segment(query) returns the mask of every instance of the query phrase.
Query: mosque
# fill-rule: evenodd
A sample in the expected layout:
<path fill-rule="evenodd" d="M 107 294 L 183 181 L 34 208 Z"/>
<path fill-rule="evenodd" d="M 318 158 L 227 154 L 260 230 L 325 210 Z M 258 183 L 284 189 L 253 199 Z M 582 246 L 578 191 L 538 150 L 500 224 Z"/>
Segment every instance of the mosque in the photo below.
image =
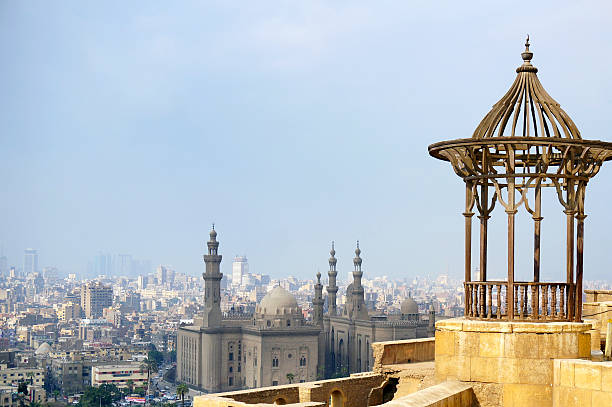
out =
<path fill-rule="evenodd" d="M 333 243 L 329 263 L 328 308 L 325 314 L 321 274 L 317 272 L 317 280 L 313 302 L 313 321 L 305 321 L 302 311 L 293 295 L 279 285 L 270 290 L 256 307 L 253 316 L 248 319 L 224 319 L 220 306 L 221 296 L 220 287 L 222 276 L 220 265 L 222 257 L 218 252 L 217 232 L 213 228 L 207 243 L 208 252 L 204 257 L 206 268 L 203 277 L 205 281 L 204 310 L 194 321 L 193 325 L 181 326 L 178 331 L 177 346 L 177 381 L 204 392 L 210 393 L 317 380 L 324 377 L 343 376 L 356 372 L 369 371 L 373 365 L 372 342 L 429 337 L 434 335 L 435 315 L 431 307 L 428 320 L 419 315 L 416 302 L 410 297 L 401 304 L 401 316 L 370 315 L 364 300 L 364 290 L 361 284 L 362 270 L 359 244 L 355 251 L 353 281 L 348 287 L 345 305 L 341 311 L 337 308 L 336 259 Z"/>

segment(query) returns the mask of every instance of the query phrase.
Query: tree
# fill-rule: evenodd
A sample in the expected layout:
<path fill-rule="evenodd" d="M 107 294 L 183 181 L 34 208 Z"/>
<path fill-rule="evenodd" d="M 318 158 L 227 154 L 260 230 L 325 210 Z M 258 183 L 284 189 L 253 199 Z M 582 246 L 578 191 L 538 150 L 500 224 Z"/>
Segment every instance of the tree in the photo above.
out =
<path fill-rule="evenodd" d="M 103 384 L 98 387 L 87 387 L 80 399 L 79 403 L 80 407 L 111 407 L 112 403 L 122 398 L 122 392 L 113 384 Z"/>
<path fill-rule="evenodd" d="M 287 373 L 286 377 L 289 382 L 289 384 L 293 384 L 292 383 L 294 379 L 294 374 L 290 373 Z"/>
<path fill-rule="evenodd" d="M 127 381 L 127 385 L 129 392 L 129 394 L 132 394 L 134 391 L 134 381 L 131 379 Z"/>
<path fill-rule="evenodd" d="M 176 389 L 176 390 L 177 395 L 181 398 L 181 406 L 184 407 L 184 400 L 185 394 L 189 392 L 189 390 L 188 386 L 184 383 L 179 383 Z"/>
<path fill-rule="evenodd" d="M 25 399 L 28 394 L 29 394 L 28 390 L 28 386 L 27 382 L 21 380 L 18 384 L 17 394 L 18 392 L 19 403 L 20 407 L 23 407 L 25 404 Z"/>
<path fill-rule="evenodd" d="M 53 389 L 53 393 L 52 391 L 54 398 L 54 400 L 57 401 L 57 397 L 60 395 L 60 391 L 56 389 L 54 391 Z"/>
<path fill-rule="evenodd" d="M 164 359 L 164 355 L 160 352 L 155 349 L 153 349 L 149 351 L 147 356 L 148 360 L 154 360 L 157 364 L 159 366 L 163 364 Z"/>
<path fill-rule="evenodd" d="M 152 372 L 157 372 L 158 368 L 158 365 L 154 358 L 148 358 L 141 366 L 142 369 L 147 371 L 147 390 L 146 395 L 149 395 L 150 391 L 150 377 Z"/>

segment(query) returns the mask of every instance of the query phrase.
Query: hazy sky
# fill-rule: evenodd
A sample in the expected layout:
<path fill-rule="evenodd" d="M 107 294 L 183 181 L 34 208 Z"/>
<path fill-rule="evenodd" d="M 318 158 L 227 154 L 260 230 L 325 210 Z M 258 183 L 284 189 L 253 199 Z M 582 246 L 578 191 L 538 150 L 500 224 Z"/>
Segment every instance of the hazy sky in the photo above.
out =
<path fill-rule="evenodd" d="M 99 249 L 172 265 L 180 272 L 202 273 L 202 258 L 211 222 L 217 223 L 224 272 L 230 272 L 232 256 L 246 253 L 252 271 L 276 276 L 325 274 L 330 242 L 335 239 L 341 277 L 351 270 L 355 240 L 360 239 L 365 276 L 410 277 L 445 272 L 460 277 L 463 265 L 463 184 L 448 164 L 429 157 L 426 146 L 437 141 L 470 136 L 482 117 L 512 84 L 528 32 L 542 84 L 576 122 L 584 138 L 612 140 L 612 8 L 609 2 L 311 1 L 51 2 L 1 1 L 0 6 L 0 156 L 0 240 L 11 264 L 22 266 L 25 247 L 39 248 L 41 266 L 54 265 L 65 271 L 82 272 Z M 588 187 L 584 278 L 610 278 L 612 164 L 608 164 Z M 563 281 L 563 214 L 551 191 L 546 191 L 543 228 L 543 277 Z M 490 276 L 505 275 L 505 214 L 498 208 L 493 216 L 490 246 Z M 531 222 L 522 208 L 517 233 L 519 239 L 517 279 L 527 279 L 531 272 Z"/>

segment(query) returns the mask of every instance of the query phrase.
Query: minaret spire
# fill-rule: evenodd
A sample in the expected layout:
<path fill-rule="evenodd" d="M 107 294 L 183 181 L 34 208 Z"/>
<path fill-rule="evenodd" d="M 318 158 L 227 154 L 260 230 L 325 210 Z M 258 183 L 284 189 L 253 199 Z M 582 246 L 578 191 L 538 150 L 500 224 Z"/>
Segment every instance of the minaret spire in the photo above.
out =
<path fill-rule="evenodd" d="M 203 276 L 205 283 L 205 309 L 202 318 L 202 323 L 204 327 L 216 327 L 221 325 L 222 315 L 220 305 L 220 282 L 223 276 L 220 270 L 220 265 L 222 258 L 218 253 L 219 242 L 216 240 L 217 234 L 213 224 L 210 234 L 210 238 L 207 244 L 208 253 L 204 255 L 205 269 Z"/>
<path fill-rule="evenodd" d="M 361 252 L 359 245 L 359 241 L 357 241 L 357 246 L 355 252 L 356 257 L 353 260 L 354 265 L 352 289 L 352 295 L 350 296 L 351 302 L 351 314 L 353 319 L 357 319 L 366 320 L 370 318 L 365 304 L 364 295 L 364 290 L 361 284 L 361 280 L 363 275 L 362 268 L 362 260 L 360 256 Z"/>
<path fill-rule="evenodd" d="M 317 282 L 314 287 L 315 289 L 315 293 L 313 301 L 313 322 L 319 326 L 323 326 L 323 310 L 324 300 L 322 294 L 323 286 L 321 283 L 321 273 L 317 272 L 316 276 L 317 278 Z"/>
<path fill-rule="evenodd" d="M 338 289 L 336 285 L 337 270 L 336 269 L 337 260 L 335 257 L 335 248 L 334 241 L 332 241 L 330 253 L 331 257 L 329 259 L 329 273 L 328 271 L 329 280 L 327 289 L 328 295 L 328 309 L 329 315 L 335 316 L 337 313 L 336 296 Z"/>

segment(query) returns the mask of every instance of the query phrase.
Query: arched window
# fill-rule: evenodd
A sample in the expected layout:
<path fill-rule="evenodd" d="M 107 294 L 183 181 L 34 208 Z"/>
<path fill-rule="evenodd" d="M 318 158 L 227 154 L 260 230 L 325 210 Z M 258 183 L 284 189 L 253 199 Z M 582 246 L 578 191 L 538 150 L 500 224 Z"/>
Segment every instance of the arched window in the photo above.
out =
<path fill-rule="evenodd" d="M 279 365 L 279 361 L 277 356 L 273 356 L 272 363 L 272 367 L 278 367 Z"/>
<path fill-rule="evenodd" d="M 291 320 L 289 319 L 287 319 L 287 325 L 288 327 L 291 326 Z"/>

